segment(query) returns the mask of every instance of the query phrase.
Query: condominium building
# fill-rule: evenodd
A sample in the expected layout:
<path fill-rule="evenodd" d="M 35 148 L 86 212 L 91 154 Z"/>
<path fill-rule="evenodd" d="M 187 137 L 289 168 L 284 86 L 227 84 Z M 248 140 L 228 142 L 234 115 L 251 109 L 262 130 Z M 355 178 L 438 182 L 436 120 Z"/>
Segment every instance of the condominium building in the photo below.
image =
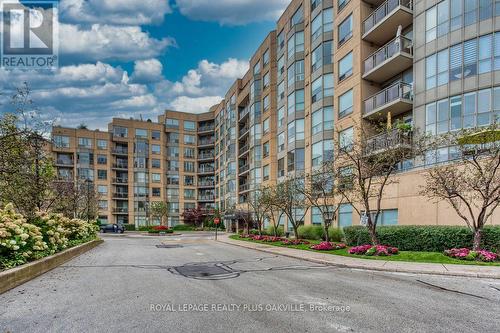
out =
<path fill-rule="evenodd" d="M 108 202 L 102 201 L 102 215 L 112 222 L 122 221 L 139 225 L 145 223 L 147 202 L 153 200 L 166 200 L 171 208 L 170 225 L 182 222 L 182 211 L 190 208 L 219 209 L 223 212 L 233 207 L 246 208 L 251 191 L 263 184 L 273 184 L 295 173 L 308 173 L 325 161 L 332 159 L 335 142 L 348 142 L 356 137 L 355 131 L 360 126 L 373 135 L 368 142 L 368 149 L 381 150 L 408 144 L 412 137 L 399 135 L 397 129 L 382 137 L 374 130 L 379 123 L 408 124 L 415 130 L 436 134 L 463 128 L 486 126 L 500 119 L 500 0 L 292 0 L 278 21 L 275 31 L 270 32 L 251 58 L 249 71 L 230 87 L 223 101 L 204 114 L 198 115 L 169 111 L 159 117 L 157 122 L 116 119 L 109 125 L 109 133 L 95 131 L 54 128 L 54 152 L 60 177 L 92 178 Z M 453 148 L 443 148 L 423 161 L 410 159 L 400 162 L 397 183 L 389 185 L 382 203 L 383 210 L 380 224 L 459 224 L 459 219 L 445 202 L 432 203 L 418 193 L 424 183 L 422 170 L 433 164 L 453 158 Z M 360 224 L 360 218 L 349 204 L 343 204 L 338 211 L 338 223 L 342 226 Z M 322 217 L 318 209 L 311 208 L 303 223 L 322 223 Z M 498 211 L 491 220 L 499 224 L 500 218 Z M 289 228 L 284 218 L 282 224 Z"/>

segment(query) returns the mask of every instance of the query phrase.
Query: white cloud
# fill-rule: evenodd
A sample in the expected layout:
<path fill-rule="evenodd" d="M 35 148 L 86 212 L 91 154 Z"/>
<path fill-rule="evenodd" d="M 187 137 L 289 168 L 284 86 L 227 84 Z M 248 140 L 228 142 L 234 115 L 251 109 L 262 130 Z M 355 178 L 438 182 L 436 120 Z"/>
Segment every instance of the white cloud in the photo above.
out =
<path fill-rule="evenodd" d="M 141 60 L 135 61 L 134 66 L 134 70 L 133 74 L 131 78 L 133 82 L 142 83 L 157 82 L 161 80 L 162 78 L 163 64 L 157 59 L 150 59 L 146 60 Z"/>
<path fill-rule="evenodd" d="M 223 25 L 243 25 L 252 22 L 271 20 L 276 20 L 283 12 L 290 1 L 288 0 L 197 0 L 176 0 L 176 4 L 182 14 L 194 20 L 209 21 L 213 21 L 218 22 Z"/>
<path fill-rule="evenodd" d="M 65 57 L 71 57 L 74 61 L 117 60 L 126 61 L 148 59 L 158 56 L 164 52 L 167 47 L 176 45 L 174 40 L 168 37 L 161 39 L 156 39 L 151 37 L 138 26 L 127 26 L 129 27 L 94 24 L 88 29 L 83 28 L 75 25 L 60 24 L 60 50 L 63 62 Z"/>
<path fill-rule="evenodd" d="M 66 22 L 79 23 L 99 23 L 123 25 L 134 25 L 157 24 L 162 22 L 165 15 L 172 11 L 167 0 L 74 0 L 62 0 L 59 6 L 61 14 L 61 19 Z"/>
<path fill-rule="evenodd" d="M 200 113 L 207 112 L 211 106 L 218 104 L 223 98 L 219 96 L 190 97 L 185 96 L 181 96 L 176 98 L 169 104 L 169 108 L 180 111 L 192 113 Z"/>

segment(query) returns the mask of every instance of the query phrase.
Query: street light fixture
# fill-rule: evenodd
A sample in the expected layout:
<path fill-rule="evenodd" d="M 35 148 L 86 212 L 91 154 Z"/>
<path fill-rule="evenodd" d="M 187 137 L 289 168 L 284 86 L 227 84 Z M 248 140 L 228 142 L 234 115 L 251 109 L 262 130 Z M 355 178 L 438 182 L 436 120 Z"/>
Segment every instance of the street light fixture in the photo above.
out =
<path fill-rule="evenodd" d="M 334 218 L 334 212 L 329 210 L 328 210 L 324 212 L 323 213 L 323 218 L 325 222 L 325 223 L 330 224 Z"/>

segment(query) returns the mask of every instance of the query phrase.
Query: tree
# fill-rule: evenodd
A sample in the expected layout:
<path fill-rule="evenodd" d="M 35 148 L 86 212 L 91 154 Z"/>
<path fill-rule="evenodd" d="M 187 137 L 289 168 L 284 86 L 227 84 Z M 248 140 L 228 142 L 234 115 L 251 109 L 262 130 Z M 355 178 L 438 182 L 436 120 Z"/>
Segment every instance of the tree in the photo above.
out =
<path fill-rule="evenodd" d="M 252 219 L 252 213 L 250 212 L 251 211 L 238 209 L 234 211 L 234 213 L 235 219 L 239 222 L 239 221 L 243 221 L 244 225 L 244 229 L 246 230 L 246 234 L 248 234 L 250 230 L 250 225 L 253 220 Z"/>
<path fill-rule="evenodd" d="M 189 209 L 188 209 L 184 211 L 181 215 L 183 216 L 185 222 L 193 223 L 195 227 L 198 227 L 202 225 L 203 219 L 206 214 L 200 207 Z"/>
<path fill-rule="evenodd" d="M 169 213 L 169 208 L 167 203 L 163 201 L 152 201 L 150 205 L 150 213 L 152 218 L 158 218 L 160 221 L 160 225 L 166 225 Z"/>
<path fill-rule="evenodd" d="M 15 111 L 3 115 L 0 119 L 0 203 L 12 202 L 18 210 L 30 219 L 34 217 L 37 210 L 44 209 L 49 195 L 50 188 L 55 177 L 55 173 L 47 147 L 49 143 L 46 137 L 51 124 L 42 120 L 30 97 L 31 91 L 27 83 L 18 88 L 12 98 L 12 104 Z"/>
<path fill-rule="evenodd" d="M 338 166 L 338 191 L 345 201 L 351 204 L 353 208 L 365 221 L 373 244 L 378 244 L 376 229 L 381 212 L 381 203 L 384 196 L 386 187 L 391 184 L 397 183 L 398 179 L 394 175 L 398 168 L 399 163 L 412 156 L 411 141 L 411 132 L 394 129 L 382 129 L 375 138 L 370 137 L 364 127 L 355 127 L 353 137 L 347 138 L 343 132 L 338 132 L 339 139 L 336 146 L 337 155 L 335 159 Z"/>
<path fill-rule="evenodd" d="M 306 176 L 306 182 L 304 187 L 298 187 L 298 191 L 303 195 L 309 205 L 318 209 L 323 217 L 324 239 L 329 243 L 329 235 L 328 231 L 336 217 L 339 208 L 343 200 L 343 196 L 339 195 L 338 190 L 338 170 L 333 162 L 324 162 L 320 169 L 315 170 L 310 174 Z"/>
<path fill-rule="evenodd" d="M 428 158 L 441 147 L 454 147 L 455 161 L 428 169 L 425 173 L 426 184 L 421 189 L 421 194 L 436 202 L 445 201 L 449 203 L 456 213 L 466 224 L 474 234 L 473 250 L 480 250 L 482 232 L 483 228 L 500 204 L 500 127 L 496 125 L 486 129 L 465 130 L 447 134 L 443 136 L 431 138 L 425 138 L 423 146 Z"/>
<path fill-rule="evenodd" d="M 93 220 L 98 217 L 99 207 L 98 208 L 99 194 L 94 183 L 89 181 L 79 180 L 59 180 L 53 182 L 51 189 L 51 193 L 50 197 L 47 201 L 46 209 L 49 209 L 55 212 L 60 213 L 66 216 L 88 220 Z"/>
<path fill-rule="evenodd" d="M 292 226 L 295 238 L 299 240 L 298 228 L 303 222 L 306 214 L 310 207 L 303 196 L 304 178 L 300 176 L 294 176 L 279 183 L 275 186 L 274 207 L 282 211 L 287 217 L 289 222 Z"/>
<path fill-rule="evenodd" d="M 254 190 L 250 194 L 248 204 L 249 207 L 252 211 L 254 220 L 257 224 L 259 235 L 261 235 L 264 221 L 268 215 L 270 207 L 270 202 L 267 198 L 267 193 L 266 195 L 267 188 L 259 188 Z"/>

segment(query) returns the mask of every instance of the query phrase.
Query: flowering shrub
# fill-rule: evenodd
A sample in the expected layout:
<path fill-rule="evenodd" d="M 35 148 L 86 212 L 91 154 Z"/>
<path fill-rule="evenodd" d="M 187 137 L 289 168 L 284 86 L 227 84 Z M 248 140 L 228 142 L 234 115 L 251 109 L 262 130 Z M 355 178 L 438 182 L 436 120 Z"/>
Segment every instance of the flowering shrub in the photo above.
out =
<path fill-rule="evenodd" d="M 395 247 L 388 246 L 384 245 L 378 245 L 374 246 L 369 244 L 365 244 L 365 245 L 356 246 L 351 248 L 348 252 L 351 254 L 361 255 L 374 256 L 389 256 L 393 255 L 398 254 L 399 250 Z"/>
<path fill-rule="evenodd" d="M 284 240 L 280 237 L 270 236 L 264 236 L 264 240 L 262 241 L 269 242 L 278 242 Z"/>
<path fill-rule="evenodd" d="M 44 213 L 38 213 L 33 223 L 27 223 L 26 219 L 20 214 L 16 213 L 12 204 L 7 204 L 4 209 L 0 209 L 0 269 L 13 267 L 24 263 L 33 259 L 37 259 L 49 255 L 85 240 L 95 237 L 98 228 L 95 223 L 90 223 L 77 219 L 69 219 L 60 214 Z"/>
<path fill-rule="evenodd" d="M 170 229 L 167 227 L 169 226 L 162 225 L 158 225 L 160 226 L 154 226 L 153 229 L 155 230 L 162 231 Z"/>
<path fill-rule="evenodd" d="M 342 243 L 322 242 L 319 244 L 318 244 L 311 246 L 311 249 L 318 250 L 323 250 L 321 251 L 330 250 L 336 250 L 346 248 L 346 245 Z"/>
<path fill-rule="evenodd" d="M 310 244 L 310 242 L 305 240 L 297 239 L 286 239 L 282 241 L 282 245 L 299 245 L 303 244 L 305 245 Z"/>
<path fill-rule="evenodd" d="M 252 235 L 254 236 L 250 236 L 253 240 L 260 241 L 264 241 L 267 237 L 268 236 L 256 235 Z"/>
<path fill-rule="evenodd" d="M 444 254 L 450 257 L 463 260 L 471 260 L 469 261 L 476 260 L 486 262 L 492 262 L 498 260 L 499 256 L 492 252 L 485 250 L 472 251 L 472 250 L 465 248 L 455 248 L 444 251 Z"/>

